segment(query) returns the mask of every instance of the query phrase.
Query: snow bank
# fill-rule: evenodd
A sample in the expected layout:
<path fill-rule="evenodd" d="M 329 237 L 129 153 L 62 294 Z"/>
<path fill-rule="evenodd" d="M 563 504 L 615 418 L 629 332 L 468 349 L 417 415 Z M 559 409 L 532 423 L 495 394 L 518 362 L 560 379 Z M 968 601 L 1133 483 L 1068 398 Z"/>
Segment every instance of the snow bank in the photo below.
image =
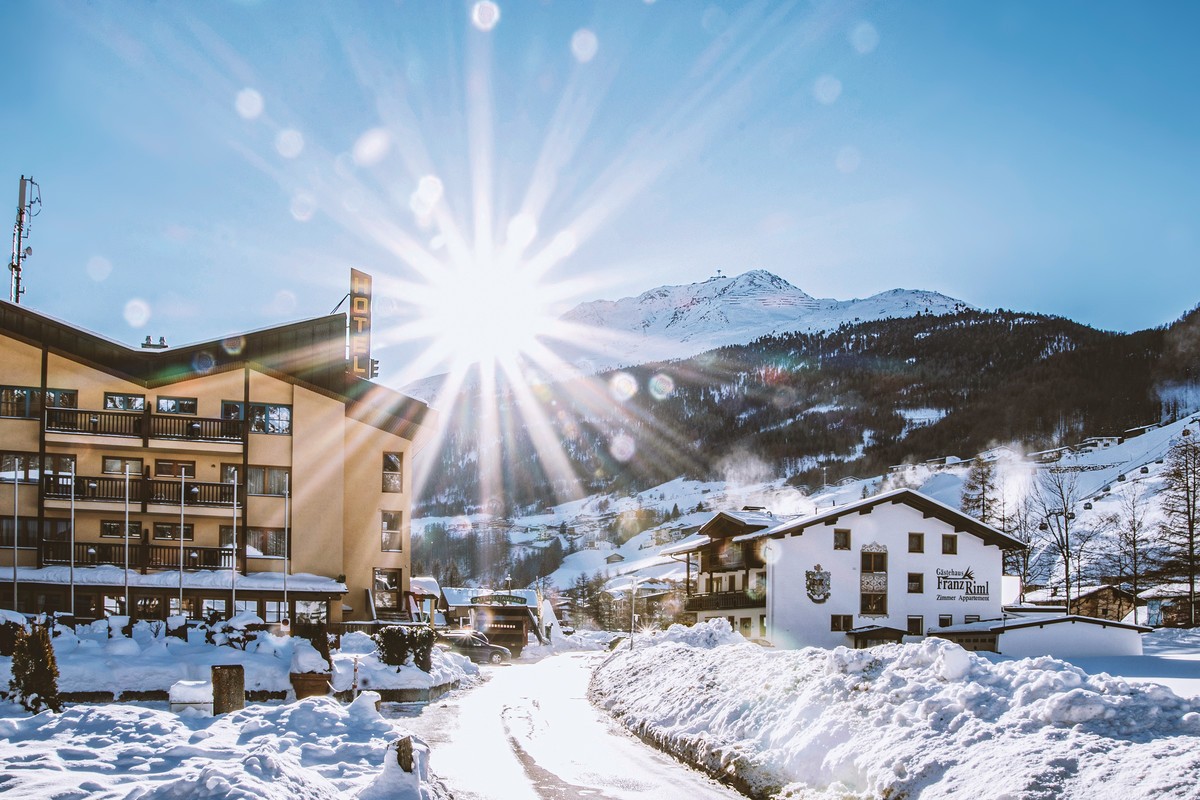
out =
<path fill-rule="evenodd" d="M 347 797 L 440 800 L 450 796 L 429 770 L 429 749 L 421 740 L 414 739 L 414 771 L 406 773 L 397 766 L 394 742 L 405 733 L 375 712 L 376 693 L 366 693 L 346 708 L 330 698 L 312 698 L 284 706 L 255 706 L 218 717 L 181 716 L 164 711 L 124 705 L 70 707 L 60 714 L 48 712 L 32 717 L 0 718 L 0 771 L 4 776 L 4 793 L 17 797 L 261 798 L 265 800 L 328 799 Z"/>
<path fill-rule="evenodd" d="M 110 692 L 119 698 L 124 692 L 167 691 L 180 680 L 208 680 L 213 665 L 240 664 L 244 669 L 246 690 L 284 692 L 291 690 L 290 671 L 326 671 L 326 664 L 306 639 L 263 633 L 243 650 L 230 646 L 218 646 L 198 641 L 186 642 L 178 638 L 152 635 L 148 629 L 135 628 L 133 637 L 109 637 L 83 627 L 76 634 L 67 630 L 52 640 L 59 670 L 58 684 L 60 692 Z M 376 657 L 373 640 L 363 634 L 350 634 L 342 640 L 350 649 L 333 652 L 333 687 L 339 691 L 353 688 L 355 660 L 359 661 L 359 689 L 422 689 L 467 680 L 478 674 L 478 669 L 463 656 L 434 649 L 430 674 L 410 665 L 398 668 L 385 665 Z M 11 658 L 0 657 L 0 687 L 6 687 L 11 676 Z"/>
<path fill-rule="evenodd" d="M 995 663 L 940 639 L 865 650 L 768 650 L 752 644 L 721 644 L 733 639 L 722 619 L 688 633 L 665 635 L 632 652 L 621 649 L 595 671 L 590 692 L 592 699 L 638 733 L 760 795 L 781 789 L 781 797 L 827 798 L 908 797 L 1094 797 L 1151 798 L 1196 797 L 1195 775 L 1200 774 L 1200 700 L 1183 700 L 1165 687 L 1086 673 L 1070 664 L 1047 657 Z"/>

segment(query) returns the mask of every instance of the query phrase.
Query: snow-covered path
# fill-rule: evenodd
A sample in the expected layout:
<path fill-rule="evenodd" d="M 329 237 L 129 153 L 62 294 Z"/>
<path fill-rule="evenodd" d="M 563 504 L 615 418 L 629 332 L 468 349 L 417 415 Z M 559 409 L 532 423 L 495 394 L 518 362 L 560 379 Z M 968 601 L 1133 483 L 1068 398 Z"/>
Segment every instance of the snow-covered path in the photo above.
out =
<path fill-rule="evenodd" d="M 743 796 L 644 744 L 591 705 L 586 697 L 591 670 L 605 655 L 589 652 L 553 656 L 533 664 L 524 663 L 487 669 L 490 679 L 475 689 L 461 691 L 404 719 L 404 725 L 418 733 L 430 746 L 432 767 L 458 800 L 567 800 L 571 798 L 612 798 L 616 800 L 744 800 Z"/>

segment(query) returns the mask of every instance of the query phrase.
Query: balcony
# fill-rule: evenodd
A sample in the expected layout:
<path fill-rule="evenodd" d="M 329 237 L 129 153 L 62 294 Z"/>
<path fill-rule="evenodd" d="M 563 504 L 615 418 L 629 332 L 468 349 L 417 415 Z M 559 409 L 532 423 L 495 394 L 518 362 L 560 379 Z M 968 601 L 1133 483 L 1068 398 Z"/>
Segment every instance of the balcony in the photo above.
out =
<path fill-rule="evenodd" d="M 186 480 L 182 488 L 180 479 L 151 479 L 138 475 L 129 477 L 127 498 L 125 476 L 75 476 L 73 492 L 71 476 L 59 474 L 43 475 L 43 496 L 48 500 L 74 500 L 78 502 L 102 502 L 121 503 L 125 502 L 180 506 L 181 489 L 184 507 L 216 507 L 233 508 L 236 486 L 228 483 L 211 483 Z"/>
<path fill-rule="evenodd" d="M 747 591 L 727 591 L 693 595 L 686 598 L 685 605 L 685 610 L 690 612 L 701 611 L 728 610 L 764 607 L 766 603 L 765 594 L 753 598 Z"/>
<path fill-rule="evenodd" d="M 147 414 L 138 412 L 92 411 L 73 409 L 47 408 L 45 426 L 47 433 L 78 434 L 132 438 L 145 438 L 184 441 L 230 443 L 242 443 L 245 423 L 242 419 L 204 418 L 181 415 Z"/>
<path fill-rule="evenodd" d="M 179 570 L 181 549 L 178 543 L 170 544 L 153 544 L 130 541 L 128 545 L 128 567 L 144 573 L 150 570 Z M 126 545 L 120 542 L 75 542 L 74 547 L 74 566 L 81 567 L 108 565 L 122 567 L 126 565 Z M 192 546 L 185 542 L 182 551 L 184 569 L 229 570 L 233 567 L 235 554 L 232 549 L 225 548 Z M 46 565 L 66 565 L 70 563 L 72 545 L 69 541 L 42 540 L 42 563 Z"/>

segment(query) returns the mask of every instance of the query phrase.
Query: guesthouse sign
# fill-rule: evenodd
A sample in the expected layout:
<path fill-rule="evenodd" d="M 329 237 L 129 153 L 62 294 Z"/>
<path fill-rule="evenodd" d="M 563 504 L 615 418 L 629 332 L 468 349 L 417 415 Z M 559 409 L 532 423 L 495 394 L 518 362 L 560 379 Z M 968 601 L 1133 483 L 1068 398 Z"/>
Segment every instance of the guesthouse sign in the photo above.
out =
<path fill-rule="evenodd" d="M 982 601 L 988 601 L 990 597 L 990 582 L 980 582 L 976 581 L 972 568 L 968 567 L 964 569 L 938 568 L 936 572 L 937 580 L 937 600 Z"/>

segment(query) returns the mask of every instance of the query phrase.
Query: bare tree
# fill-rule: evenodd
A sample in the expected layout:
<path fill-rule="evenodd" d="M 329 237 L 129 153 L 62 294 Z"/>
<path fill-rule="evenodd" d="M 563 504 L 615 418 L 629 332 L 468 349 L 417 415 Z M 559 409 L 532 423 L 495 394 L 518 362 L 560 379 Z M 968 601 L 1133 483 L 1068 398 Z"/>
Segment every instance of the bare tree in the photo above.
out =
<path fill-rule="evenodd" d="M 1189 586 L 1189 626 L 1196 627 L 1196 582 L 1200 564 L 1200 472 L 1200 442 L 1194 431 L 1185 430 L 1184 434 L 1168 451 L 1163 477 L 1164 487 L 1160 495 L 1165 521 L 1162 528 L 1162 535 L 1168 558 L 1167 569 L 1175 574 L 1185 576 Z"/>
<path fill-rule="evenodd" d="M 1078 483 L 1078 473 L 1069 469 L 1051 468 L 1039 473 L 1035 481 L 1035 488 L 1032 494 L 1032 508 L 1037 518 L 1037 532 L 1033 538 L 1061 561 L 1064 580 L 1064 594 L 1067 613 L 1071 613 L 1071 582 L 1073 561 L 1077 578 L 1082 572 L 1082 558 L 1088 545 L 1096 536 L 1095 530 L 1075 525 L 1076 511 L 1084 497 Z"/>
<path fill-rule="evenodd" d="M 1155 532 L 1148 519 L 1152 504 L 1148 493 L 1141 481 L 1134 481 L 1120 496 L 1119 511 L 1108 520 L 1114 532 L 1113 546 L 1108 554 L 1108 571 L 1121 581 L 1129 583 L 1134 597 L 1134 622 L 1138 623 L 1137 595 L 1144 586 L 1145 576 L 1151 567 Z"/>
<path fill-rule="evenodd" d="M 1040 566 L 1032 556 L 1035 536 L 1038 532 L 1038 523 L 1042 518 L 1037 512 L 1031 495 L 1025 494 L 1018 503 L 1010 507 L 1006 505 L 1006 512 L 1002 518 L 1002 530 L 1025 544 L 1024 548 L 1004 551 L 1004 568 L 1006 574 L 1017 576 L 1021 583 L 1021 597 L 1023 601 L 1025 587 L 1031 584 L 1043 582 L 1043 572 Z"/>

